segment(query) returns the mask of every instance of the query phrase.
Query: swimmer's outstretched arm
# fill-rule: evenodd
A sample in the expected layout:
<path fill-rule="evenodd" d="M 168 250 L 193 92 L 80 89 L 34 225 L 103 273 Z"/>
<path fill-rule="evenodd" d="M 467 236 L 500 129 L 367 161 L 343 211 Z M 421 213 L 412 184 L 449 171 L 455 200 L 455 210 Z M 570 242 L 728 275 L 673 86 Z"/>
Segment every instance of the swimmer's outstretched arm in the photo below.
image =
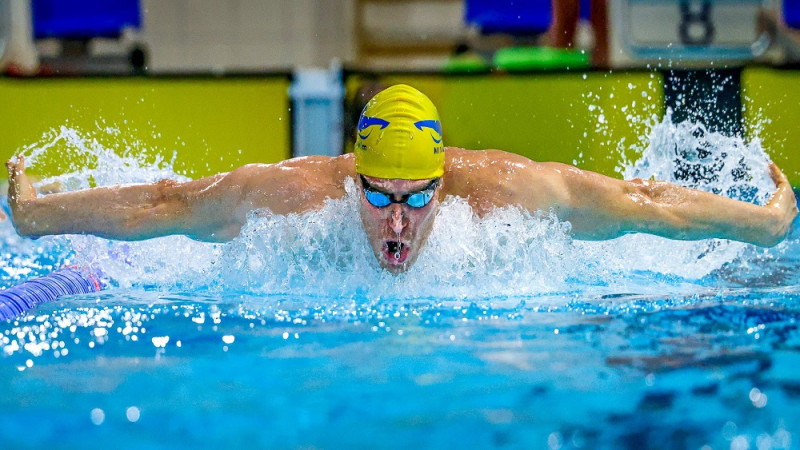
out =
<path fill-rule="evenodd" d="M 719 238 L 741 241 L 761 246 L 774 246 L 785 238 L 798 212 L 795 197 L 790 184 L 785 176 L 775 164 L 770 165 L 771 176 L 778 189 L 766 205 L 760 206 L 697 190 L 678 186 L 666 182 L 637 179 L 628 181 L 618 180 L 563 164 L 553 163 L 535 164 L 538 168 L 537 173 L 551 191 L 553 202 L 551 206 L 563 220 L 571 222 L 574 235 L 580 239 L 608 239 L 632 232 L 643 232 L 680 240 Z"/>
<path fill-rule="evenodd" d="M 24 169 L 24 161 L 20 156 L 17 162 L 7 161 L 9 176 L 9 204 L 14 225 L 21 235 L 36 237 L 57 234 L 90 234 L 112 239 L 137 240 L 182 233 L 198 240 L 221 242 L 235 238 L 245 223 L 250 212 L 257 209 L 267 209 L 276 214 L 284 214 L 312 209 L 323 200 L 314 197 L 315 186 L 309 186 L 309 165 L 292 162 L 272 165 L 256 164 L 241 167 L 231 172 L 186 182 L 163 180 L 157 183 L 101 187 L 84 190 L 38 196 Z"/>

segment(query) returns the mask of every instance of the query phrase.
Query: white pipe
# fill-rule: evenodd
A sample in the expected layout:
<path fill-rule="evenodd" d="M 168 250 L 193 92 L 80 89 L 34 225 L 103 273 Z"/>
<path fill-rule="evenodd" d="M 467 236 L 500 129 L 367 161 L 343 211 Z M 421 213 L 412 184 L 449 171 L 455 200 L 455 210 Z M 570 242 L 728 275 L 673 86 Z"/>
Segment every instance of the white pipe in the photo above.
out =
<path fill-rule="evenodd" d="M 13 67 L 17 73 L 26 74 L 33 74 L 38 70 L 39 62 L 38 54 L 34 43 L 31 10 L 31 0 L 0 0 L 0 20 L 4 21 L 0 29 L 5 35 L 0 37 L 0 72 Z"/>

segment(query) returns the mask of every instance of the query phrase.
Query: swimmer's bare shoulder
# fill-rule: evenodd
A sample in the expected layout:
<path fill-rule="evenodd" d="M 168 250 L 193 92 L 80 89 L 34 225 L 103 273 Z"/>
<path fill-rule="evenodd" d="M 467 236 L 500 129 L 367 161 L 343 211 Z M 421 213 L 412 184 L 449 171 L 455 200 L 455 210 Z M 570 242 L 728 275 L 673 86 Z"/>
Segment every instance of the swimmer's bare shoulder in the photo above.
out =
<path fill-rule="evenodd" d="M 355 167 L 353 155 L 348 154 L 335 157 L 313 156 L 294 158 L 273 164 L 252 164 L 241 167 L 228 174 L 229 183 L 239 186 L 244 195 L 242 202 L 250 209 L 267 209 L 276 214 L 302 213 L 320 208 L 327 199 L 338 199 L 345 195 L 344 183 L 346 178 L 355 176 Z"/>
<path fill-rule="evenodd" d="M 523 156 L 500 150 L 469 150 L 449 146 L 446 150 L 445 180 L 444 185 L 445 194 L 453 195 L 465 198 L 480 217 L 499 207 L 516 206 L 531 211 L 557 209 L 566 202 L 567 191 L 564 187 L 564 172 L 575 168 L 564 164 L 537 162 Z"/>

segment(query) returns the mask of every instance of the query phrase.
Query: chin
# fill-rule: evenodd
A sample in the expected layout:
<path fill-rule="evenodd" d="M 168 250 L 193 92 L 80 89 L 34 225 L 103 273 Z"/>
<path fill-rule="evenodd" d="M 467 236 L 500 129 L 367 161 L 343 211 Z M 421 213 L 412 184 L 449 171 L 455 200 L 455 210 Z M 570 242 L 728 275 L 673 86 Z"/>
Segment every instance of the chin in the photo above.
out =
<path fill-rule="evenodd" d="M 395 275 L 397 275 L 406 272 L 414 263 L 418 254 L 415 252 L 409 251 L 402 261 L 398 261 L 386 256 L 383 250 L 380 250 L 376 255 L 381 266 L 386 270 Z"/>
<path fill-rule="evenodd" d="M 399 265 L 393 265 L 388 263 L 384 261 L 381 261 L 381 266 L 386 270 L 394 275 L 398 275 L 403 273 L 407 271 L 410 265 L 406 263 Z"/>

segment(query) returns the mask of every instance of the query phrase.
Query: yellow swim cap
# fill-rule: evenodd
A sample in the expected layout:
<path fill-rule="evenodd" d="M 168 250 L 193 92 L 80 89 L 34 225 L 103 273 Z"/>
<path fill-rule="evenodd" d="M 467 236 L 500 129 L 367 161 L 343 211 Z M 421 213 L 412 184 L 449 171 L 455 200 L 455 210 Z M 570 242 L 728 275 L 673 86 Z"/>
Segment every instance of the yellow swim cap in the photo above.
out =
<path fill-rule="evenodd" d="M 442 177 L 444 170 L 444 150 L 441 126 L 437 109 L 426 95 L 409 86 L 400 84 L 390 87 L 375 95 L 365 107 L 359 119 L 354 153 L 357 173 L 373 177 L 392 179 L 428 179 Z"/>

